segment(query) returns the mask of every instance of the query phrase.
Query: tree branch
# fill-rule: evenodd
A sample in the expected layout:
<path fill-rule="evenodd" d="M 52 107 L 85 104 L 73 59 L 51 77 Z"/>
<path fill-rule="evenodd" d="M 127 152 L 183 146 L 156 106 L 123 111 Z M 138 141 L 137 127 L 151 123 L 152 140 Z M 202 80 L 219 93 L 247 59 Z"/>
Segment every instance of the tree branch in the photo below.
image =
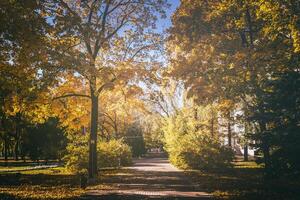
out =
<path fill-rule="evenodd" d="M 95 42 L 94 49 L 94 55 L 93 53 L 94 58 L 96 57 L 101 46 L 100 44 L 100 40 L 102 39 L 105 32 L 106 19 L 108 14 L 109 9 L 111 2 L 111 0 L 108 0 L 107 4 L 106 2 L 106 6 L 104 10 L 102 19 L 101 24 L 101 29 L 97 38 Z M 103 43 L 102 41 L 101 43 Z"/>
<path fill-rule="evenodd" d="M 117 78 L 115 76 L 114 78 L 109 81 L 110 82 L 105 83 L 101 86 L 99 87 L 97 91 L 97 95 L 99 95 L 105 87 L 114 82 L 114 80 L 115 82 Z"/>
<path fill-rule="evenodd" d="M 89 98 L 90 100 L 91 96 L 83 94 L 69 93 L 71 94 L 66 94 L 61 96 L 55 97 L 52 99 L 52 101 L 57 100 L 64 98 L 73 97 L 78 97 Z"/>

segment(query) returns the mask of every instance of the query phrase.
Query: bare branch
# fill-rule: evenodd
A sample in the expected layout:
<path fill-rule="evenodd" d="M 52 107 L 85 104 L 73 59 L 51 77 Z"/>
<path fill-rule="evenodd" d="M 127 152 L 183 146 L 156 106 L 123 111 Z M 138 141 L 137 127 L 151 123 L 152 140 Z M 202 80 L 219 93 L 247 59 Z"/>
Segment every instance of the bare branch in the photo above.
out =
<path fill-rule="evenodd" d="M 170 115 L 166 107 L 165 109 L 164 107 L 161 103 L 161 102 L 149 99 L 143 99 L 146 101 L 150 102 L 159 106 L 159 107 L 162 111 L 164 113 L 168 116 L 166 117 L 170 117 Z"/>
<path fill-rule="evenodd" d="M 115 81 L 116 81 L 117 78 L 115 76 L 113 79 L 106 83 L 105 83 L 98 88 L 97 93 L 99 95 L 105 87 L 106 87 Z"/>
<path fill-rule="evenodd" d="M 90 100 L 91 96 L 83 94 L 69 93 L 70 94 L 61 95 L 63 96 L 54 97 L 52 100 L 52 101 L 57 100 L 64 98 L 73 97 L 78 97 L 89 98 Z"/>
<path fill-rule="evenodd" d="M 107 18 L 108 12 L 111 2 L 111 0 L 108 0 L 107 4 L 106 2 L 106 6 L 104 10 L 102 18 L 101 25 L 101 31 L 100 31 L 98 36 L 95 42 L 94 50 L 94 54 L 93 55 L 95 59 L 97 55 L 100 48 L 101 47 L 100 42 L 103 43 L 100 40 L 102 39 L 105 32 L 106 18 Z"/>
<path fill-rule="evenodd" d="M 122 6 L 127 5 L 131 3 L 130 0 L 126 2 L 121 1 L 115 6 L 110 10 L 109 9 L 108 14 L 110 14 L 111 13 L 119 7 Z"/>
<path fill-rule="evenodd" d="M 136 56 L 143 50 L 151 46 L 149 45 L 145 45 L 147 46 L 143 46 L 136 51 L 131 57 L 130 60 L 133 60 L 135 56 Z"/>

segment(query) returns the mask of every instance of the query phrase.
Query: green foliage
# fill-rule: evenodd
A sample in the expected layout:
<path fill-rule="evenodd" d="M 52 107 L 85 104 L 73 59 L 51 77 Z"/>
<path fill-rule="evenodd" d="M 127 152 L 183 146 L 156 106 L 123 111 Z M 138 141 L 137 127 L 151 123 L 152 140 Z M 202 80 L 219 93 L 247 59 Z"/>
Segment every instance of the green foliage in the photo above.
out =
<path fill-rule="evenodd" d="M 201 127 L 197 122 L 194 118 L 191 110 L 186 110 L 170 118 L 166 121 L 164 129 L 165 143 L 165 148 L 169 155 L 170 161 L 175 165 L 181 168 L 188 169 L 186 168 L 201 169 L 213 169 L 218 168 L 229 167 L 233 158 L 233 154 L 232 150 L 222 145 L 216 136 L 212 136 L 208 128 L 203 123 Z M 201 123 L 205 121 L 200 120 Z"/>
<path fill-rule="evenodd" d="M 69 141 L 67 147 L 67 153 L 64 158 L 64 160 L 66 163 L 66 168 L 70 171 L 76 173 L 74 172 L 81 173 L 85 173 L 87 172 L 88 162 L 88 135 L 71 134 L 67 136 Z"/>
<path fill-rule="evenodd" d="M 262 120 L 269 126 L 261 131 L 256 133 L 250 134 L 250 137 L 258 141 L 255 145 L 262 153 L 265 149 L 269 149 L 270 155 L 269 165 L 267 171 L 268 175 L 276 175 L 289 173 L 298 174 L 300 173 L 300 159 L 299 155 L 300 151 L 299 142 L 300 144 L 300 138 L 299 134 L 300 130 L 299 124 L 300 114 L 300 75 L 296 72 L 290 72 L 278 75 L 277 79 L 273 80 L 269 80 L 265 83 L 265 87 L 269 90 L 260 97 L 260 101 L 257 106 L 257 110 L 253 114 L 251 119 L 257 121 Z"/>
<path fill-rule="evenodd" d="M 144 137 L 146 149 L 157 148 L 162 148 L 163 146 L 163 131 L 159 128 L 161 127 L 156 127 L 144 133 L 145 139 Z M 154 124 L 153 124 L 154 126 L 156 125 Z"/>
<path fill-rule="evenodd" d="M 184 82 L 190 96 L 202 103 L 209 102 L 219 103 L 228 100 L 241 107 L 243 118 L 251 129 L 247 131 L 263 156 L 263 162 L 268 175 L 281 175 L 287 172 L 298 175 L 300 171 L 299 160 L 299 106 L 299 74 L 300 48 L 299 31 L 300 13 L 298 1 L 283 1 L 261 0 L 242 1 L 232 0 L 217 1 L 211 0 L 205 1 L 183 0 L 173 16 L 173 25 L 170 29 L 169 45 L 170 53 L 170 59 L 172 64 L 168 74 Z"/>
<path fill-rule="evenodd" d="M 208 135 L 196 133 L 192 133 L 186 135 L 180 139 L 180 146 L 176 147 L 173 152 L 169 152 L 170 154 L 170 158 L 171 162 L 178 166 L 182 168 L 205 169 L 205 170 L 223 168 L 228 167 L 232 164 L 230 163 L 233 159 L 233 153 L 231 149 L 227 147 L 221 145 L 216 139 L 212 138 Z"/>
<path fill-rule="evenodd" d="M 130 147 L 121 140 L 111 139 L 113 140 L 111 140 L 107 142 L 102 141 L 98 143 L 98 167 L 102 168 L 105 167 L 113 167 L 126 166 L 131 164 L 132 160 L 132 155 Z"/>
<path fill-rule="evenodd" d="M 25 152 L 19 152 L 23 148 L 22 143 L 28 141 L 27 135 L 33 136 L 33 133 L 25 134 L 27 125 L 34 126 L 38 123 L 44 123 L 51 115 L 49 108 L 47 104 L 50 92 L 49 91 L 50 87 L 55 83 L 56 75 L 58 71 L 54 72 L 53 69 L 45 70 L 46 66 L 49 66 L 49 60 L 51 49 L 49 40 L 44 38 L 50 30 L 45 17 L 41 15 L 41 4 L 35 1 L 10 1 L 6 0 L 0 2 L 0 74 L 0 137 L 4 150 L 3 155 L 6 159 L 14 154 L 15 159 L 18 160 L 20 155 L 25 159 Z M 36 155 L 31 151 L 32 157 L 45 157 L 45 155 Z M 35 144 L 30 145 L 35 149 Z M 37 133 L 35 137 L 40 137 Z M 48 151 L 44 148 L 43 151 Z"/>
<path fill-rule="evenodd" d="M 51 159 L 61 159 L 66 147 L 67 139 L 62 129 L 58 127 L 58 120 L 55 118 L 51 118 L 43 124 L 39 124 L 35 126 L 28 128 L 25 136 L 24 136 L 21 148 L 24 155 L 28 155 L 32 160 L 37 160 L 42 159 L 46 160 Z"/>
<path fill-rule="evenodd" d="M 141 128 L 138 124 L 134 124 L 130 126 L 127 129 L 125 137 L 125 141 L 130 147 L 132 151 L 133 156 L 136 157 L 142 156 L 146 152 L 144 139 L 143 132 Z"/>
<path fill-rule="evenodd" d="M 98 164 L 98 168 L 111 167 L 117 167 L 130 165 L 132 161 L 132 155 L 130 147 L 121 140 L 113 139 L 109 141 L 99 141 L 97 147 Z M 69 142 L 67 148 L 67 153 L 64 159 L 66 162 L 66 168 L 70 171 L 76 173 L 86 173 L 88 166 L 88 135 L 82 135 L 70 134 L 69 138 Z"/>

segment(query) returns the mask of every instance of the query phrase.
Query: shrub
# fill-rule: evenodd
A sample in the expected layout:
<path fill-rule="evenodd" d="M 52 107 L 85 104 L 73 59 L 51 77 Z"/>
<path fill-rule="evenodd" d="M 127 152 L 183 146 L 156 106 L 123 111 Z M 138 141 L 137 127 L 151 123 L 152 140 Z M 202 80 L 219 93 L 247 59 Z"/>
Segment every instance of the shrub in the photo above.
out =
<path fill-rule="evenodd" d="M 113 140 L 111 140 L 107 142 L 99 142 L 98 147 L 98 167 L 102 168 L 105 167 L 113 167 L 126 166 L 131 164 L 132 160 L 132 155 L 130 147 L 121 140 L 111 139 Z"/>
<path fill-rule="evenodd" d="M 229 148 L 222 145 L 217 136 L 212 136 L 205 122 L 210 121 L 206 119 L 201 119 L 195 120 L 192 115 L 189 115 L 189 112 L 185 111 L 167 119 L 163 129 L 164 133 L 165 150 L 168 152 L 170 161 L 176 166 L 180 168 L 186 169 L 190 168 L 195 169 L 217 169 L 231 166 L 231 162 L 234 157 L 233 151 Z"/>
<path fill-rule="evenodd" d="M 109 167 L 113 167 L 126 166 L 131 164 L 132 160 L 131 150 L 129 146 L 122 141 L 124 140 L 111 140 L 107 142 L 102 141 L 98 142 L 97 148 L 98 164 L 98 168 Z M 68 144 L 67 149 L 67 154 L 64 158 L 66 165 L 67 169 L 71 172 L 76 173 L 86 173 L 88 166 L 88 136 L 77 135 L 68 136 L 70 141 Z"/>
<path fill-rule="evenodd" d="M 179 145 L 180 145 L 178 149 L 175 153 L 176 156 L 171 156 L 171 161 L 172 162 L 179 167 L 183 168 L 202 169 L 209 170 L 207 169 L 212 169 L 225 168 L 231 166 L 231 162 L 233 159 L 233 152 L 231 149 L 221 145 L 216 139 L 209 136 L 205 134 L 194 133 L 190 133 L 183 136 Z M 170 152 L 171 155 L 175 152 Z"/>
<path fill-rule="evenodd" d="M 126 129 L 125 143 L 129 145 L 131 149 L 132 153 L 134 157 L 138 157 L 141 156 L 146 153 L 145 144 L 143 134 L 143 132 L 139 124 L 132 124 Z"/>
<path fill-rule="evenodd" d="M 87 172 L 88 162 L 88 136 L 78 135 L 73 134 L 75 135 L 69 135 L 68 137 L 69 141 L 67 147 L 67 153 L 64 158 L 64 160 L 66 163 L 66 167 L 70 172 L 77 173 L 85 173 Z"/>

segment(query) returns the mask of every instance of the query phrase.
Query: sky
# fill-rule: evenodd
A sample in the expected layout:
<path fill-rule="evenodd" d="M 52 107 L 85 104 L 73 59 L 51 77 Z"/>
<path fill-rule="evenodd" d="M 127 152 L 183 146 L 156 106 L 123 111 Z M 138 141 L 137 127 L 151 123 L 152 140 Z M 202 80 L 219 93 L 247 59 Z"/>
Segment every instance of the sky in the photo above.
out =
<path fill-rule="evenodd" d="M 168 3 L 171 4 L 170 8 L 166 10 L 166 12 L 167 18 L 163 19 L 159 19 L 157 23 L 157 26 L 158 30 L 162 32 L 168 28 L 172 25 L 171 21 L 171 17 L 174 12 L 179 5 L 180 4 L 180 0 L 168 0 Z"/>
<path fill-rule="evenodd" d="M 171 18 L 173 14 L 179 6 L 180 4 L 180 0 L 167 0 L 170 5 L 170 6 L 166 11 L 166 18 L 164 19 L 158 19 L 157 24 L 156 22 L 158 32 L 162 33 L 172 25 Z M 182 90 L 178 89 L 173 97 L 176 102 L 175 103 L 178 107 L 182 107 L 183 105 L 183 95 Z M 148 87 L 142 82 L 138 85 L 144 89 L 145 89 Z M 152 87 L 159 90 L 159 87 L 155 85 L 152 85 Z M 164 114 L 159 108 L 157 111 L 164 115 Z M 160 58 L 164 60 L 164 57 Z M 168 100 L 165 101 L 169 101 L 169 98 Z M 168 102 L 169 104 L 171 103 L 169 102 Z"/>
<path fill-rule="evenodd" d="M 167 1 L 170 5 L 170 6 L 166 11 L 166 16 L 168 16 L 164 19 L 158 19 L 157 24 L 157 28 L 159 32 L 163 32 L 172 25 L 171 19 L 172 15 L 175 11 L 176 9 L 180 4 L 180 0 L 167 0 Z M 53 23 L 52 20 L 54 20 L 50 17 L 46 19 L 48 23 Z"/>

